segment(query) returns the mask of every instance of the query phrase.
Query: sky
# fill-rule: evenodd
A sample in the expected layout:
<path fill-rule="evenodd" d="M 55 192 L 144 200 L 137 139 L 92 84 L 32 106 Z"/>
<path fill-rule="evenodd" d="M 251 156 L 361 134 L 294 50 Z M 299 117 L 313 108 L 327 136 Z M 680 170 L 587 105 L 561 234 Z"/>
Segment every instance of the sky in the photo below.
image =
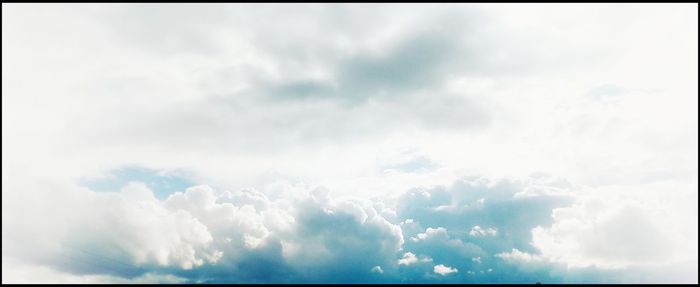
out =
<path fill-rule="evenodd" d="M 694 4 L 11 4 L 2 3 L 2 283 L 683 283 L 698 283 L 698 5 Z"/>

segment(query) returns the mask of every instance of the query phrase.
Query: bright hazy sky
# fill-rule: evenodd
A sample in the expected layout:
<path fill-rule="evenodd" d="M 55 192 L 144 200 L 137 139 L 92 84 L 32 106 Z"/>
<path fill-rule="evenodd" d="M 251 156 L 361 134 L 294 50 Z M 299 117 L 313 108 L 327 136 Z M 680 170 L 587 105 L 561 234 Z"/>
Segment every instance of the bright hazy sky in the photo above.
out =
<path fill-rule="evenodd" d="M 698 4 L 328 4 L 2 4 L 2 282 L 226 282 L 261 283 L 388 282 L 543 283 L 580 282 L 698 282 Z"/>

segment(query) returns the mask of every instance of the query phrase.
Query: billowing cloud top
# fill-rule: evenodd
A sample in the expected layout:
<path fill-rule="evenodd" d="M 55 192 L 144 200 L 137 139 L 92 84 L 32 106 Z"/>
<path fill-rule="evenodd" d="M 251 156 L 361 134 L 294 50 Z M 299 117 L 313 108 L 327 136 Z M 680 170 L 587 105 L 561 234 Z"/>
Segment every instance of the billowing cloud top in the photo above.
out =
<path fill-rule="evenodd" d="M 519 5 L 331 4 L 327 5 L 217 4 L 92 4 L 3 4 L 2 191 L 2 282 L 227 283 L 455 283 L 675 282 L 698 283 L 697 4 Z"/>

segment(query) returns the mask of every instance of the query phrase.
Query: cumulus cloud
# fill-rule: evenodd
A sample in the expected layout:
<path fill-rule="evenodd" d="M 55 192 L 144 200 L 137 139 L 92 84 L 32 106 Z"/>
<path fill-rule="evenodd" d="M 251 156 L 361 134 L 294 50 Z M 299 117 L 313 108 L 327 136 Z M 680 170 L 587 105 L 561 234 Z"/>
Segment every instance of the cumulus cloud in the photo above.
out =
<path fill-rule="evenodd" d="M 403 258 L 399 259 L 398 264 L 401 265 L 410 265 L 414 263 L 418 262 L 418 259 L 413 253 L 409 252 L 408 252 L 403 255 Z"/>
<path fill-rule="evenodd" d="M 658 266 L 691 260 L 698 247 L 682 243 L 697 239 L 697 228 L 683 224 L 682 214 L 691 218 L 690 210 L 696 205 L 697 194 L 688 192 L 683 198 L 666 196 L 664 191 L 671 189 L 690 189 L 667 183 L 650 184 L 633 187 L 617 187 L 601 188 L 593 191 L 587 196 L 579 197 L 576 203 L 569 207 L 555 209 L 552 214 L 555 221 L 551 227 L 540 227 L 533 229 L 533 244 L 551 259 L 572 266 L 595 266 L 603 268 L 618 268 L 632 266 Z M 603 200 L 591 194 L 604 193 L 616 195 Z M 620 195 L 634 193 L 634 199 Z"/>
<path fill-rule="evenodd" d="M 447 231 L 446 229 L 442 227 L 432 228 L 428 227 L 425 232 L 417 234 L 415 238 L 411 238 L 415 240 L 413 241 L 425 240 L 440 237 L 445 238 L 449 237 L 447 235 Z"/>
<path fill-rule="evenodd" d="M 436 265 L 435 265 L 433 271 L 437 274 L 444 276 L 448 275 L 452 273 L 457 273 L 458 271 L 458 269 L 447 266 L 440 264 Z"/>
<path fill-rule="evenodd" d="M 398 260 L 398 264 L 401 265 L 406 265 L 406 266 L 414 264 L 421 262 L 432 262 L 432 258 L 428 257 L 424 257 L 420 259 L 414 254 L 410 252 L 406 252 L 401 259 Z"/>
<path fill-rule="evenodd" d="M 78 189 L 55 189 L 71 200 L 72 219 L 52 232 L 63 235 L 51 245 L 45 245 L 28 235 L 31 230 L 11 225 L 4 228 L 15 233 L 6 244 L 12 248 L 3 261 L 22 255 L 23 264 L 46 266 L 47 278 L 64 278 L 72 282 L 118 278 L 137 281 L 180 280 L 184 282 L 232 282 L 232 275 L 239 282 L 378 282 L 430 282 L 436 280 L 476 282 L 514 282 L 503 274 L 516 272 L 523 282 L 545 278 L 551 282 L 579 281 L 579 270 L 590 270 L 587 266 L 570 261 L 580 257 L 561 257 L 557 243 L 575 247 L 583 237 L 572 239 L 561 234 L 563 215 L 583 207 L 557 195 L 517 196 L 518 192 L 527 189 L 529 181 L 497 180 L 474 177 L 460 180 L 450 185 L 420 190 L 409 190 L 395 201 L 384 201 L 355 198 L 336 198 L 323 188 L 297 189 L 282 185 L 284 191 L 270 197 L 256 190 L 221 191 L 205 185 L 194 186 L 173 194 L 164 200 L 157 199 L 144 183 L 130 182 L 117 193 L 95 192 L 74 185 L 57 187 Z M 549 210 L 538 217 L 530 217 L 529 225 L 513 224 L 500 218 L 543 209 Z M 597 260 L 621 258 L 641 263 L 638 253 L 620 253 Z M 585 208 L 620 215 L 608 209 L 588 202 Z M 12 271 L 8 276 L 12 282 L 22 282 L 22 272 Z M 387 219 L 381 211 L 393 209 L 394 205 L 401 207 Z M 490 221 L 488 228 L 482 228 L 469 223 Z M 434 209 L 435 205 L 451 205 L 453 209 Z M 413 201 L 416 195 L 435 201 Z M 439 221 L 444 226 L 422 227 Z M 422 213 L 410 212 L 419 207 L 424 208 Z M 24 251 L 30 247 L 35 251 L 34 255 Z M 475 197 L 484 204 L 473 205 Z M 55 225 L 55 220 L 47 219 L 46 224 Z M 56 214 L 57 210 L 47 209 L 48 214 Z M 382 279 L 371 277 L 382 274 Z M 519 234 L 526 231 L 531 235 Z"/>
<path fill-rule="evenodd" d="M 119 262 L 119 258 L 140 265 L 149 263 L 164 266 L 172 265 L 186 269 L 201 265 L 207 260 L 212 262 L 216 261 L 216 257 L 198 249 L 206 247 L 213 239 L 207 228 L 189 213 L 180 211 L 172 212 L 166 211 L 142 183 L 130 183 L 117 195 L 101 194 L 93 198 L 89 198 L 79 206 L 81 214 L 91 214 L 89 218 L 74 222 L 65 239 L 68 245 L 66 260 L 71 260 L 75 257 L 108 257 Z M 114 250 L 120 250 L 123 254 L 110 254 L 112 250 L 99 248 L 103 244 L 107 246 L 114 244 Z M 98 249 L 92 250 L 71 246 L 74 245 L 96 245 Z M 104 266 L 93 266 L 93 268 L 109 268 L 110 262 Z M 110 206 L 104 213 L 98 209 Z M 87 264 L 91 264 L 89 258 Z"/>
<path fill-rule="evenodd" d="M 277 265 L 279 280 L 296 273 L 295 281 L 328 279 L 354 274 L 359 271 L 368 272 L 380 264 L 387 264 L 403 244 L 401 228 L 385 220 L 370 204 L 352 201 L 332 201 L 320 192 L 309 192 L 304 196 L 271 200 L 256 192 L 245 190 L 236 193 L 218 192 L 207 186 L 195 186 L 171 195 L 164 201 L 157 200 L 143 183 L 132 182 L 117 193 L 97 193 L 85 190 L 71 197 L 73 219 L 60 231 L 65 234 L 54 243 L 59 245 L 57 250 L 36 250 L 41 256 L 22 259 L 33 263 L 48 265 L 59 270 L 79 275 L 105 275 L 130 278 L 142 276 L 150 270 L 158 270 L 187 278 L 207 269 L 208 281 L 224 280 L 234 272 L 242 280 L 261 280 L 272 273 L 260 274 L 261 270 Z M 35 242 L 11 242 L 26 249 Z M 16 256 L 28 254 L 9 252 Z M 352 264 L 349 270 L 345 264 Z"/>

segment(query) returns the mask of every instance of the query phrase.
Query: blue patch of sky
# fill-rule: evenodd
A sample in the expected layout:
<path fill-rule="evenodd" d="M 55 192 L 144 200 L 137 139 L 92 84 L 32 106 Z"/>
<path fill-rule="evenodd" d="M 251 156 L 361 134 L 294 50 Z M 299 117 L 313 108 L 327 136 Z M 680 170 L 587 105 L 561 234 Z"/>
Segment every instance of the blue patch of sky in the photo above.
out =
<path fill-rule="evenodd" d="M 141 182 L 147 185 L 153 192 L 156 198 L 161 199 L 165 199 L 171 194 L 179 191 L 183 191 L 187 188 L 196 185 L 187 173 L 180 171 L 163 171 L 135 166 L 129 166 L 110 171 L 105 177 L 85 179 L 81 180 L 80 184 L 98 192 L 117 192 L 130 182 Z"/>
<path fill-rule="evenodd" d="M 388 169 L 392 169 L 410 173 L 432 171 L 439 167 L 439 165 L 428 158 L 423 156 L 419 156 L 410 160 L 397 164 L 385 167 Z"/>

